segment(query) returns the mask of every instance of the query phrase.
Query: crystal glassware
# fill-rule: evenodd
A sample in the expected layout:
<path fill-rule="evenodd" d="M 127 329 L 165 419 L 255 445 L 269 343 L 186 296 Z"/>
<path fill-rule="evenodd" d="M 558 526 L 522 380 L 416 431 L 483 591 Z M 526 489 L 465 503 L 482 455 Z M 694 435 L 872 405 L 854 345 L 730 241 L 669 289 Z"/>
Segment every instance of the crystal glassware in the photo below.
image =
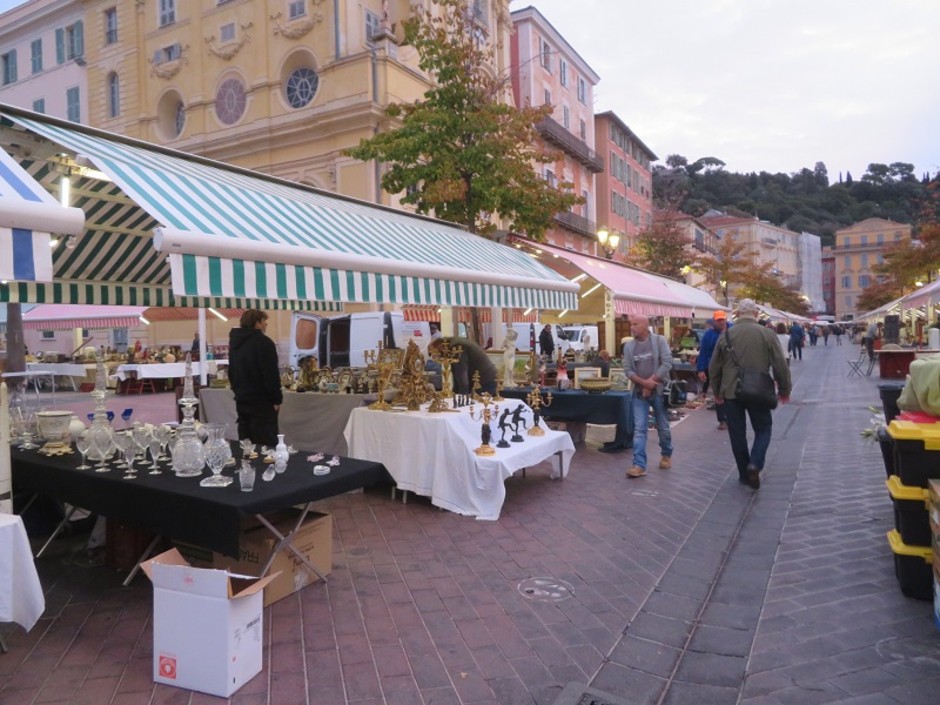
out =
<path fill-rule="evenodd" d="M 119 458 L 116 464 L 114 468 L 126 470 L 129 466 L 126 450 L 128 446 L 136 450 L 133 440 L 130 436 L 129 432 L 116 432 L 114 435 L 114 444 L 117 450 L 123 457 L 123 459 Z"/>
<path fill-rule="evenodd" d="M 76 447 L 81 456 L 81 464 L 75 469 L 82 470 L 87 470 L 93 467 L 85 463 L 86 456 L 91 446 L 91 435 L 86 431 L 80 435 L 75 439 Z"/>
<path fill-rule="evenodd" d="M 131 434 L 140 456 L 138 462 L 143 465 L 147 464 L 146 454 L 152 434 L 148 428 L 139 422 L 135 422 Z"/>
<path fill-rule="evenodd" d="M 233 482 L 233 478 L 221 475 L 221 471 L 232 455 L 230 444 L 224 437 L 227 426 L 226 424 L 205 424 L 202 428 L 206 429 L 207 439 L 205 444 L 206 462 L 213 474 L 200 482 L 200 486 L 207 487 L 224 487 Z"/>
<path fill-rule="evenodd" d="M 161 450 L 161 442 L 155 429 L 150 435 L 148 445 L 152 460 L 150 468 L 149 474 L 153 475 L 162 474 L 162 471 L 159 469 L 158 462 Z"/>
<path fill-rule="evenodd" d="M 133 408 L 126 408 L 122 411 L 121 416 L 122 420 L 127 424 L 129 423 L 131 418 L 133 414 Z"/>
<path fill-rule="evenodd" d="M 97 457 L 98 462 L 95 468 L 96 472 L 110 472 L 107 461 L 115 451 L 116 447 L 115 438 L 110 426 L 106 424 L 106 426 L 93 432 L 92 445 L 92 449 L 93 457 Z"/>
<path fill-rule="evenodd" d="M 115 433 L 115 440 L 124 456 L 124 465 L 126 465 L 125 475 L 121 478 L 128 480 L 135 479 L 137 471 L 134 465 L 136 451 L 138 446 L 131 432 Z M 121 438 L 120 442 L 117 438 Z"/>
<path fill-rule="evenodd" d="M 256 470 L 247 459 L 242 459 L 241 466 L 238 473 L 241 492 L 249 492 L 253 491 L 253 487 L 256 475 Z"/>

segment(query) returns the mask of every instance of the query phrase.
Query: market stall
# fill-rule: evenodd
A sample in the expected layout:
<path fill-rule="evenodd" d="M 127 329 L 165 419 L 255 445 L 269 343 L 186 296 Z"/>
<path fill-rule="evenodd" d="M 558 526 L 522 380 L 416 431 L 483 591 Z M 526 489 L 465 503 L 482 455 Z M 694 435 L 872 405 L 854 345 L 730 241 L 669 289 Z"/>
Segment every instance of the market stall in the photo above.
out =
<path fill-rule="evenodd" d="M 426 410 L 408 413 L 389 413 L 361 407 L 352 411 L 344 433 L 351 456 L 382 462 L 400 489 L 431 498 L 432 504 L 456 513 L 492 520 L 498 519 L 505 499 L 505 480 L 518 471 L 549 459 L 553 464 L 553 478 L 565 478 L 575 448 L 568 434 L 546 429 L 543 436 L 525 435 L 522 442 L 510 443 L 508 448 L 494 448 L 493 455 L 476 455 L 473 450 L 481 444 L 481 423 L 472 418 L 467 407 L 450 412 L 432 413 Z M 500 436 L 494 427 L 494 445 Z M 524 404 L 513 402 L 513 408 L 520 405 L 528 409 Z M 531 424 L 531 409 L 527 416 Z"/>
<path fill-rule="evenodd" d="M 345 455 L 349 454 L 343 433 L 350 415 L 354 409 L 375 400 L 375 394 L 341 394 L 283 391 L 283 401 L 279 414 L 279 428 L 294 447 L 301 451 Z M 199 391 L 201 402 L 201 417 L 208 423 L 223 423 L 227 425 L 227 439 L 237 440 L 235 399 L 231 389 L 204 388 Z"/>

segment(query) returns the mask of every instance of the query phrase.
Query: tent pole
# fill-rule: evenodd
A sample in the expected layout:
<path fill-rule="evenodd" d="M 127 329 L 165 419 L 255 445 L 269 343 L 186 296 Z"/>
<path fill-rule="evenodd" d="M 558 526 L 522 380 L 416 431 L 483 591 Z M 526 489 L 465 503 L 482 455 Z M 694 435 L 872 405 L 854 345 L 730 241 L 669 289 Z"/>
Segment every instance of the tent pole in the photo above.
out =
<path fill-rule="evenodd" d="M 199 354 L 200 362 L 200 372 L 199 377 L 201 386 L 207 386 L 207 351 L 206 328 L 206 313 L 205 308 L 200 307 L 198 311 Z"/>

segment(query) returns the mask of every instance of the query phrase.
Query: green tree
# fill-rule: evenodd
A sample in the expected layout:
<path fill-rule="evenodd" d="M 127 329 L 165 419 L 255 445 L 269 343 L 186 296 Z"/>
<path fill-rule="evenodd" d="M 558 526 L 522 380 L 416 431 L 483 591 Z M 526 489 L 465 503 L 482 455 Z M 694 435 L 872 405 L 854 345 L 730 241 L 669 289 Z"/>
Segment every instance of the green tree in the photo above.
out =
<path fill-rule="evenodd" d="M 551 106 L 516 108 L 506 102 L 508 77 L 493 74 L 495 47 L 479 37 L 468 0 L 432 0 L 431 6 L 404 22 L 405 42 L 417 49 L 420 66 L 435 82 L 420 101 L 390 105 L 385 112 L 398 126 L 364 141 L 344 153 L 360 160 L 379 160 L 386 166 L 381 185 L 390 193 L 407 192 L 401 201 L 415 206 L 418 211 L 465 225 L 471 232 L 486 233 L 493 230 L 492 215 L 508 219 L 511 228 L 539 240 L 555 215 L 583 202 L 564 182 L 556 187 L 539 176 L 535 165 L 554 163 L 558 156 L 542 148 L 534 125 L 549 115 Z"/>

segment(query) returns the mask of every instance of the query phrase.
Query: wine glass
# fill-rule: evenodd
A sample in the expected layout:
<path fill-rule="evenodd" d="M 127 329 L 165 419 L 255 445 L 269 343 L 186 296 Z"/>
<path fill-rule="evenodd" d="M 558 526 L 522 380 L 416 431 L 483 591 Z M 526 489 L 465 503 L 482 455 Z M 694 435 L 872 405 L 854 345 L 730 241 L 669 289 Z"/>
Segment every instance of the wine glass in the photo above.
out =
<path fill-rule="evenodd" d="M 124 432 L 116 432 L 114 435 L 114 444 L 119 454 L 123 454 L 125 459 L 121 460 L 119 455 L 118 460 L 114 468 L 127 470 L 129 466 L 129 462 L 126 459 L 127 454 L 126 452 L 128 444 L 133 448 L 135 447 L 128 433 Z"/>
<path fill-rule="evenodd" d="M 114 418 L 115 416 L 115 412 L 110 410 L 109 409 L 106 413 L 107 415 L 107 419 L 109 423 L 113 423 Z"/>
<path fill-rule="evenodd" d="M 152 461 L 150 468 L 149 474 L 154 475 L 162 473 L 158 465 L 158 461 L 161 449 L 161 442 L 158 436 L 156 427 L 150 435 L 148 441 L 148 445 Z"/>
<path fill-rule="evenodd" d="M 126 473 L 122 479 L 131 480 L 136 478 L 137 471 L 134 465 L 135 455 L 138 446 L 131 432 L 125 432 L 116 436 L 122 438 L 123 445 L 119 446 L 123 453 L 126 466 Z"/>
<path fill-rule="evenodd" d="M 87 470 L 93 467 L 85 463 L 86 456 L 91 447 L 91 436 L 88 432 L 84 432 L 75 439 L 77 449 L 81 456 L 81 464 L 75 469 L 82 470 Z"/>
<path fill-rule="evenodd" d="M 140 451 L 140 463 L 146 465 L 146 454 L 150 439 L 152 434 L 144 425 L 139 422 L 135 422 L 131 433 L 134 442 Z"/>
<path fill-rule="evenodd" d="M 93 434 L 92 439 L 93 447 L 96 452 L 96 456 L 99 458 L 98 463 L 95 467 L 95 472 L 103 473 L 112 470 L 107 464 L 108 458 L 117 447 L 115 440 L 115 435 L 110 428 L 99 429 Z"/>
<path fill-rule="evenodd" d="M 22 417 L 22 441 L 19 448 L 26 450 L 39 448 L 39 444 L 33 443 L 33 439 L 37 436 L 38 430 L 35 410 L 21 411 Z"/>
<path fill-rule="evenodd" d="M 166 453 L 172 434 L 170 427 L 162 423 L 160 426 L 155 427 L 153 433 L 154 437 L 158 439 L 160 446 L 160 453 L 158 459 L 159 460 L 165 461 L 169 459 Z"/>
<path fill-rule="evenodd" d="M 129 424 L 131 418 L 133 414 L 133 408 L 126 408 L 121 412 L 121 417 L 125 424 Z"/>

